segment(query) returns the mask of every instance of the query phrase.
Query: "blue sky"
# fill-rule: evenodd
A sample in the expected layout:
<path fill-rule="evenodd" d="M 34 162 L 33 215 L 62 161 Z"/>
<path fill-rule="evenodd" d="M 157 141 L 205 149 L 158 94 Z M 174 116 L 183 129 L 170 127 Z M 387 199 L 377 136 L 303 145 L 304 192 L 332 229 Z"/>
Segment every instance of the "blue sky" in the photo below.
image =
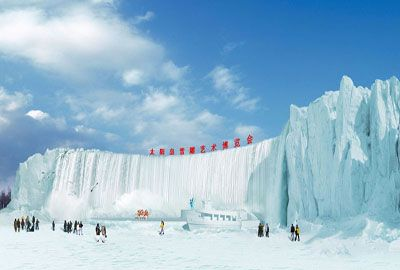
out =
<path fill-rule="evenodd" d="M 0 183 L 4 186 L 12 182 L 19 163 L 36 152 L 44 152 L 46 148 L 63 147 L 97 148 L 110 151 L 147 154 L 148 148 L 164 146 L 169 147 L 209 145 L 238 137 L 243 139 L 251 132 L 258 141 L 278 135 L 288 119 L 290 104 L 305 106 L 328 90 L 336 90 L 343 75 L 349 75 L 357 85 L 370 86 L 375 79 L 386 79 L 392 76 L 399 76 L 400 58 L 400 28 L 399 3 L 395 1 L 165 1 L 140 0 L 134 1 L 90 0 L 84 1 L 0 0 Z"/>

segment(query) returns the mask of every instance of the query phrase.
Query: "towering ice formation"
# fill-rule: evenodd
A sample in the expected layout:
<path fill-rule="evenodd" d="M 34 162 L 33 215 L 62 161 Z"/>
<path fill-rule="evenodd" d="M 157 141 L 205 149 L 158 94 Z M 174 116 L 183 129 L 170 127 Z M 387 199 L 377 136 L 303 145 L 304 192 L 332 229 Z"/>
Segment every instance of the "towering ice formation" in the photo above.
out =
<path fill-rule="evenodd" d="M 336 219 L 367 213 L 386 218 L 400 213 L 400 148 L 399 139 L 400 85 L 398 78 L 383 81 L 377 80 L 370 89 L 354 86 L 350 78 L 343 76 L 339 91 L 327 93 L 304 108 L 290 106 L 290 120 L 280 136 L 250 146 L 204 154 L 162 157 L 116 154 L 94 150 L 72 150 L 62 149 L 48 150 L 44 155 L 36 154 L 20 165 L 17 176 L 10 207 L 16 209 L 39 210 L 55 218 L 78 217 L 131 218 L 137 208 L 148 208 L 156 215 L 178 216 L 181 209 L 187 207 L 188 198 L 209 199 L 222 208 L 244 208 L 272 222 L 284 224 L 298 218 L 312 220 L 318 217 Z"/>
<path fill-rule="evenodd" d="M 278 177 L 282 170 L 278 168 L 282 162 L 270 153 L 277 153 L 280 141 L 275 138 L 250 146 L 211 153 L 181 156 L 168 156 L 164 157 L 118 154 L 93 150 L 73 150 L 61 149 L 49 150 L 43 155 L 37 154 L 29 158 L 18 170 L 11 208 L 42 209 L 57 218 L 73 216 L 84 217 L 132 218 L 137 209 L 144 208 L 151 209 L 153 214 L 159 215 L 180 216 L 180 210 L 188 207 L 189 198 L 212 200 L 215 205 L 224 208 L 245 208 L 247 199 L 251 202 L 252 209 L 264 213 L 268 213 L 277 220 L 286 215 L 285 209 L 287 202 L 282 203 L 281 191 L 284 184 Z M 275 191 L 268 196 L 263 190 Z M 248 189 L 249 181 L 252 188 Z"/>

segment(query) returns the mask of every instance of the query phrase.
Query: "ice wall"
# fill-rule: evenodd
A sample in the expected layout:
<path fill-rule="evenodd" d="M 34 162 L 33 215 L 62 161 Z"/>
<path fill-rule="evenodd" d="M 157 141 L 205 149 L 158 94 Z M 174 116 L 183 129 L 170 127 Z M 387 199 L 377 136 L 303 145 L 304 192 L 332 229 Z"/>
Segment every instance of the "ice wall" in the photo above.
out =
<path fill-rule="evenodd" d="M 10 206 L 15 208 L 38 209 L 42 207 L 52 216 L 59 218 L 71 216 L 83 217 L 132 218 L 138 208 L 148 208 L 155 215 L 178 217 L 181 209 L 187 208 L 189 198 L 195 197 L 199 204 L 201 199 L 212 200 L 215 205 L 221 208 L 238 209 L 247 208 L 246 201 L 251 201 L 251 207 L 260 212 L 268 212 L 275 220 L 286 219 L 286 212 L 279 206 L 281 198 L 279 194 L 283 182 L 274 174 L 267 178 L 264 172 L 268 173 L 279 167 L 279 160 L 269 154 L 275 152 L 280 140 L 272 139 L 253 145 L 211 153 L 181 156 L 149 156 L 117 154 L 95 150 L 72 150 L 62 149 L 48 150 L 43 156 L 35 155 L 22 164 L 17 175 L 13 200 Z M 269 190 L 277 191 L 272 200 L 259 187 L 253 184 L 251 192 L 248 192 L 249 179 L 259 185 L 267 185 Z M 52 162 L 47 166 L 42 166 L 49 158 Z M 30 194 L 33 189 L 37 194 Z M 39 181 L 42 185 L 38 186 Z"/>
<path fill-rule="evenodd" d="M 389 218 L 398 215 L 400 207 L 399 200 L 400 188 L 399 161 L 399 120 L 400 92 L 398 79 L 394 77 L 387 81 L 377 80 L 370 89 L 354 86 L 350 78 L 344 76 L 340 85 L 340 90 L 336 92 L 329 92 L 313 102 L 306 108 L 291 107 L 288 134 L 286 138 L 286 154 L 288 162 L 288 171 L 289 202 L 287 210 L 288 218 L 293 219 L 297 217 L 312 219 L 319 217 L 326 217 L 336 219 L 352 216 L 365 212 L 385 218 Z"/>
<path fill-rule="evenodd" d="M 350 78 L 343 76 L 339 91 L 328 92 L 304 108 L 290 106 L 290 119 L 280 136 L 249 146 L 204 154 L 164 157 L 116 154 L 94 150 L 75 150 L 61 149 L 49 150 L 43 155 L 36 154 L 20 165 L 17 175 L 10 207 L 15 209 L 40 210 L 51 216 L 62 218 L 75 216 L 86 217 L 131 218 L 137 208 L 150 208 L 153 214 L 163 216 L 178 216 L 181 209 L 187 207 L 189 198 L 210 199 L 219 207 L 232 209 L 245 208 L 257 214 L 270 222 L 285 224 L 299 218 L 312 220 L 318 217 L 336 219 L 367 213 L 387 218 L 399 214 L 400 202 L 400 146 L 399 142 L 400 84 L 397 78 L 384 81 L 377 80 L 370 89 L 354 86 Z"/>

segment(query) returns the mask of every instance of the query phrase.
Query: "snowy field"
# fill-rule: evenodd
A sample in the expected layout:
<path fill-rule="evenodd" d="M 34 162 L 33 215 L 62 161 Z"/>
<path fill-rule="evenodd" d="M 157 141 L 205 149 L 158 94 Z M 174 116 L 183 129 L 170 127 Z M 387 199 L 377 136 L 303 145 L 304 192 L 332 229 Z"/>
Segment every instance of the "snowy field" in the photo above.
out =
<path fill-rule="evenodd" d="M 100 222 L 108 227 L 108 237 L 106 243 L 96 243 L 94 236 L 94 223 L 84 225 L 84 236 L 63 233 L 61 229 L 61 224 L 57 224 L 55 233 L 50 230 L 50 224 L 41 224 L 40 230 L 33 233 L 14 233 L 12 226 L 7 227 L 2 223 L 0 227 L 0 255 L 3 269 L 172 269 L 364 269 L 400 269 L 400 240 L 398 230 L 385 228 L 382 224 L 367 221 L 348 224 L 352 229 L 346 228 L 346 233 L 338 232 L 334 227 L 331 231 L 321 230 L 318 226 L 306 228 L 309 232 L 302 235 L 301 242 L 290 242 L 286 231 L 272 228 L 271 238 L 256 238 L 256 229 L 237 231 L 187 231 L 182 228 L 183 222 L 167 222 L 165 236 L 158 236 L 159 222 Z"/>

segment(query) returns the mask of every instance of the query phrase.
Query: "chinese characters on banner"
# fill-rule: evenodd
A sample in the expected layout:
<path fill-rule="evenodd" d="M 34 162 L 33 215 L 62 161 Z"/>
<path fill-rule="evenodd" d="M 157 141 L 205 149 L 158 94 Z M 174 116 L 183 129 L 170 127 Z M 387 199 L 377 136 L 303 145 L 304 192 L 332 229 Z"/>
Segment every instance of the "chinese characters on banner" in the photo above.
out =
<path fill-rule="evenodd" d="M 229 142 L 227 141 L 223 141 L 221 147 L 222 151 L 229 148 Z M 240 138 L 235 138 L 233 142 L 234 142 L 234 148 L 240 147 L 241 146 L 240 142 Z M 202 144 L 199 148 L 199 153 L 206 153 L 206 146 Z M 247 138 L 247 143 L 248 145 L 253 143 L 253 136 L 249 134 Z M 191 146 L 188 150 L 189 150 L 189 154 L 195 154 L 196 152 L 196 148 L 195 146 Z M 159 151 L 159 155 L 161 156 L 165 156 L 166 154 L 166 149 L 164 148 L 160 148 Z M 213 152 L 217 150 L 217 146 L 215 143 L 210 146 L 210 151 Z M 181 155 L 185 155 L 185 147 L 180 147 L 179 150 L 179 154 Z M 169 155 L 171 156 L 175 155 L 175 149 L 170 147 L 169 151 Z M 156 152 L 153 148 L 149 150 L 149 155 L 154 155 L 157 153 Z"/>

